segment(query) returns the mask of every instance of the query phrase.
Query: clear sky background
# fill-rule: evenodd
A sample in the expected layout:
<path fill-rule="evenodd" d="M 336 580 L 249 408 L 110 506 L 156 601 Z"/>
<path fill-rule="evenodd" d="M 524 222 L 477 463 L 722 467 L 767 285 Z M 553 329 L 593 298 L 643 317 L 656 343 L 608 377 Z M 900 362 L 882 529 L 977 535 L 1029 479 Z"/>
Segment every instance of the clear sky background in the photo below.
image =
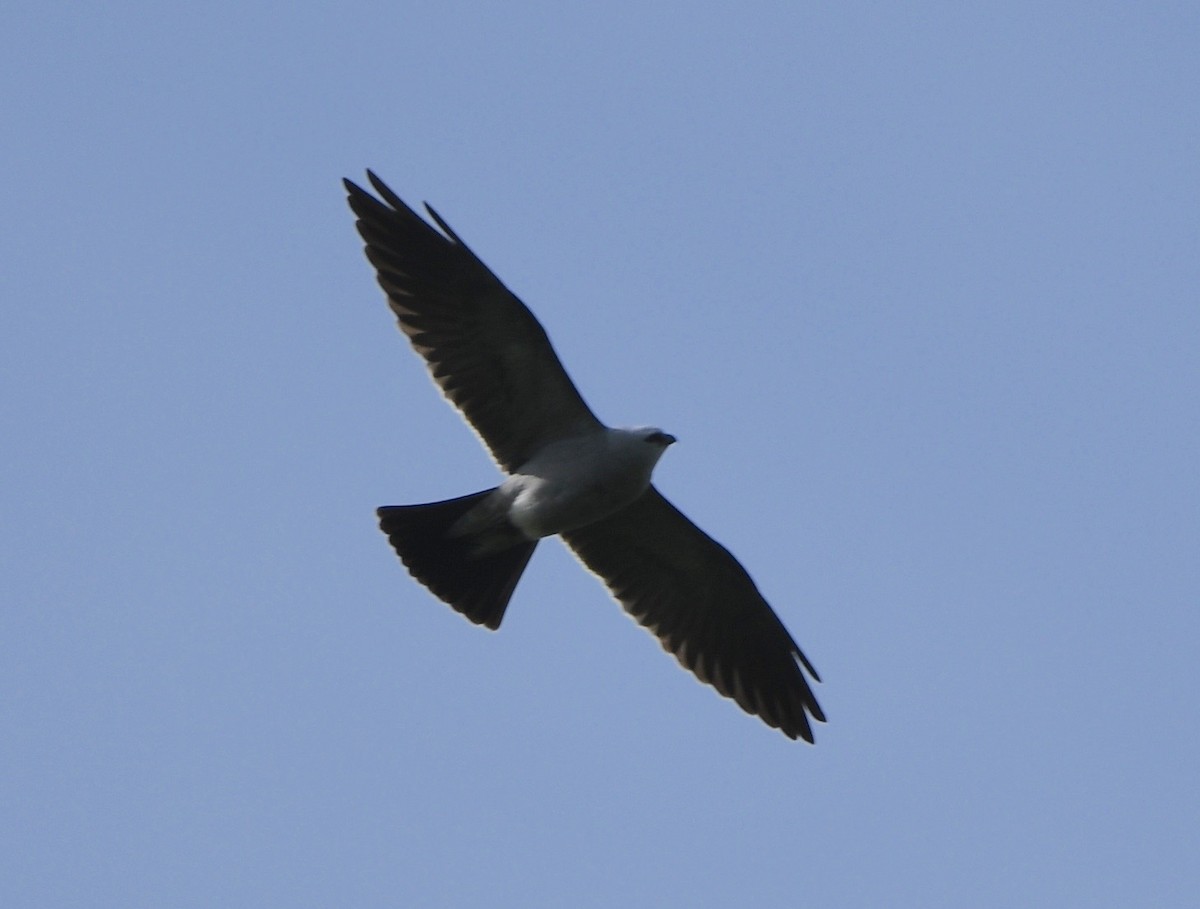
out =
<path fill-rule="evenodd" d="M 1200 735 L 1196 704 L 1200 634 L 1200 8 L 1194 3 L 427 3 L 49 4 L 10 0 L 1 16 L 0 491 L 0 903 L 6 907 L 1194 906 L 1200 887 Z M 609 423 L 660 425 L 679 437 L 655 477 L 661 490 L 740 558 L 824 676 L 816 747 L 786 740 L 688 676 L 553 539 L 540 547 L 498 634 L 473 627 L 409 579 L 374 524 L 374 506 L 445 498 L 494 485 L 496 470 L 402 339 L 366 264 L 339 181 L 370 166 L 413 203 L 428 199 L 542 320 L 590 405 Z"/>

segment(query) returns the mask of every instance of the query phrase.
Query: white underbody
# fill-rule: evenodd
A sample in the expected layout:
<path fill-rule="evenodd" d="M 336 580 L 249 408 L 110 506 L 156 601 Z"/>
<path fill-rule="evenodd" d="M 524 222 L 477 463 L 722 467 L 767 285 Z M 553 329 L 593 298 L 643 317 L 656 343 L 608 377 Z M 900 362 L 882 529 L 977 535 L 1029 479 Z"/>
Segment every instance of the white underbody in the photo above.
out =
<path fill-rule="evenodd" d="M 503 518 L 531 541 L 591 524 L 635 501 L 649 486 L 653 468 L 673 438 L 655 429 L 608 429 L 551 443 L 511 474 L 490 497 L 462 518 L 453 530 L 456 535 L 480 532 Z"/>

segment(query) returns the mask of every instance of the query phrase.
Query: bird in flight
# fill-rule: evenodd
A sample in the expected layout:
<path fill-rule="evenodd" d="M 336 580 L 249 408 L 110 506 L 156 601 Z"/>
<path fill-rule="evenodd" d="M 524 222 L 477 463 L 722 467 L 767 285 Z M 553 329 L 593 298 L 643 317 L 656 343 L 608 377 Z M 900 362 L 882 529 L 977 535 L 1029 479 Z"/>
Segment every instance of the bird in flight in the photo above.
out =
<path fill-rule="evenodd" d="M 739 562 L 665 499 L 650 482 L 653 468 L 675 438 L 658 428 L 609 428 L 594 415 L 566 373 L 540 323 L 428 204 L 426 209 L 436 228 L 413 211 L 374 174 L 367 172 L 378 198 L 349 180 L 344 181 L 366 252 L 399 325 L 445 395 L 462 413 L 507 476 L 497 487 L 446 501 L 378 508 L 379 524 L 412 577 L 470 621 L 497 630 L 516 586 L 540 538 L 556 535 L 603 581 L 622 606 L 695 676 L 790 738 L 813 741 L 811 721 L 826 720 L 808 681 L 820 678 Z"/>

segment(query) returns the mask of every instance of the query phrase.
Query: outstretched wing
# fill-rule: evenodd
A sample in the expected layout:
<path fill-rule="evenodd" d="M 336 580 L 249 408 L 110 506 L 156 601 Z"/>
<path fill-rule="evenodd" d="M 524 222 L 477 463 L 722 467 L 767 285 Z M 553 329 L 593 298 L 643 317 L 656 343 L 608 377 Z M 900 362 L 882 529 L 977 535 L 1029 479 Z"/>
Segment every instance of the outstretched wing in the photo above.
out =
<path fill-rule="evenodd" d="M 414 212 L 369 170 L 369 180 L 383 202 L 348 180 L 343 182 L 371 263 L 405 334 L 426 362 L 436 383 L 475 429 L 501 467 L 511 473 L 548 442 L 602 427 L 564 370 L 543 328 L 524 304 L 504 286 L 432 209 L 425 206 L 440 232 Z"/>
<path fill-rule="evenodd" d="M 791 738 L 813 741 L 810 720 L 825 721 L 804 671 L 818 682 L 820 678 L 738 561 L 651 487 L 635 503 L 596 523 L 561 535 L 583 563 L 603 580 L 627 611 L 701 680 Z"/>

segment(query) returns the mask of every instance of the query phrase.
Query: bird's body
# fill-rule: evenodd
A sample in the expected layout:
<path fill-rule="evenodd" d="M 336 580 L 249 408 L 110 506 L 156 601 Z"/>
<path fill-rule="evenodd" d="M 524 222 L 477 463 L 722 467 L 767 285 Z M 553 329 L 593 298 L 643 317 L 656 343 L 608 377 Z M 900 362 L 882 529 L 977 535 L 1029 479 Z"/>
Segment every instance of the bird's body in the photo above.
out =
<path fill-rule="evenodd" d="M 550 443 L 505 480 L 499 488 L 498 493 L 513 493 L 508 519 L 530 538 L 541 538 L 576 529 L 598 521 L 634 501 L 649 487 L 653 468 L 674 438 L 656 429 L 605 429 Z"/>
<path fill-rule="evenodd" d="M 441 233 L 420 218 L 371 173 L 369 177 L 383 203 L 349 181 L 345 181 L 370 260 L 404 332 L 428 364 L 435 380 L 481 437 L 507 475 L 498 487 L 444 502 L 379 508 L 380 525 L 410 572 L 433 593 L 474 622 L 496 629 L 539 539 L 559 534 L 586 566 L 601 577 L 623 606 L 694 674 L 792 738 L 812 739 L 810 719 L 825 720 L 804 674 L 818 676 L 737 560 L 667 502 L 650 483 L 653 469 L 674 437 L 656 428 L 617 429 L 604 426 L 589 409 L 560 364 L 541 325 L 430 208 Z"/>

